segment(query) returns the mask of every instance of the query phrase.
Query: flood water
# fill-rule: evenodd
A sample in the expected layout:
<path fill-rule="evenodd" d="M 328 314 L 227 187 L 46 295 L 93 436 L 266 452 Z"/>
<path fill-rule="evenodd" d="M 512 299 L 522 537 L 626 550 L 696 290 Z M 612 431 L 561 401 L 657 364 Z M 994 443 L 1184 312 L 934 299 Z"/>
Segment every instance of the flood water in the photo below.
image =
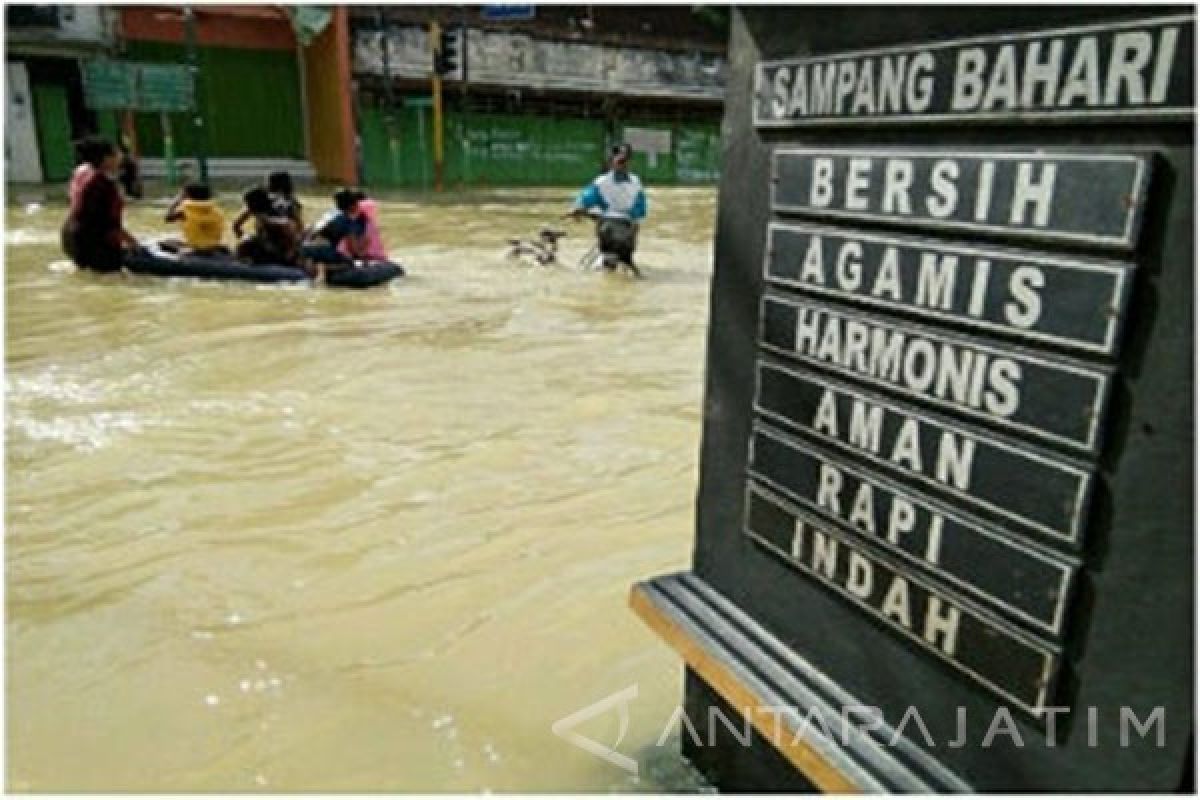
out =
<path fill-rule="evenodd" d="M 566 207 L 569 189 L 384 197 L 384 238 L 412 275 L 388 287 L 360 292 L 210 283 L 75 272 L 57 251 L 63 201 L 16 190 L 6 210 L 7 787 L 19 791 L 301 791 L 662 791 L 703 789 L 702 781 L 677 755 L 678 736 L 657 747 L 681 696 L 681 661 L 626 608 L 631 582 L 687 566 L 691 553 L 715 191 L 653 189 L 639 255 L 646 281 L 570 269 L 591 243 L 589 224 L 566 222 L 562 268 L 532 268 L 504 260 L 505 238 L 531 233 Z M 636 777 L 551 733 L 554 721 L 632 685 L 638 688 L 618 750 L 639 762 Z M 160 193 L 127 212 L 128 226 L 138 235 L 158 234 L 167 198 Z M 622 733 L 614 711 L 578 730 L 609 745 Z M 310 216 L 328 201 L 304 196 Z"/>

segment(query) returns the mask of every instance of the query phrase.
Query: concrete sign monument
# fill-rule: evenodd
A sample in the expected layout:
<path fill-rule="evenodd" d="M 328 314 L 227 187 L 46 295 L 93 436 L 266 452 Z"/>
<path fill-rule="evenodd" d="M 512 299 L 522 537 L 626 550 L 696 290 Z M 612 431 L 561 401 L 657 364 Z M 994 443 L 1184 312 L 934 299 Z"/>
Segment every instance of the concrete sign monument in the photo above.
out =
<path fill-rule="evenodd" d="M 633 587 L 632 606 L 685 659 L 687 717 L 715 727 L 709 706 L 746 717 L 756 733 L 750 746 L 710 729 L 684 751 L 720 788 L 927 791 L 1175 790 L 1191 782 L 1193 737 L 1193 570 L 1194 16 L 1175 7 L 784 8 L 763 6 L 734 12 L 708 353 L 704 430 L 694 563 L 690 572 L 650 579 Z"/>

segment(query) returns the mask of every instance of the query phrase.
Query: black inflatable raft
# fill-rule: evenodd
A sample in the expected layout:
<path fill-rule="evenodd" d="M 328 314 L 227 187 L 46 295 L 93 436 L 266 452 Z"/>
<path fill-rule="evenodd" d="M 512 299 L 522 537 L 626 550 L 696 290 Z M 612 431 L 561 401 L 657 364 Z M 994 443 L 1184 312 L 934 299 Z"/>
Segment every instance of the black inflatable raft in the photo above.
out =
<path fill-rule="evenodd" d="M 126 256 L 124 266 L 132 272 L 167 277 L 185 277 L 213 280 L 227 280 L 264 283 L 309 282 L 309 276 L 299 267 L 280 265 L 256 265 L 218 257 L 183 256 L 160 248 L 153 242 Z M 401 266 L 391 262 L 373 262 L 364 266 L 344 269 L 326 273 L 326 285 L 333 287 L 359 289 L 380 285 L 405 274 Z"/>

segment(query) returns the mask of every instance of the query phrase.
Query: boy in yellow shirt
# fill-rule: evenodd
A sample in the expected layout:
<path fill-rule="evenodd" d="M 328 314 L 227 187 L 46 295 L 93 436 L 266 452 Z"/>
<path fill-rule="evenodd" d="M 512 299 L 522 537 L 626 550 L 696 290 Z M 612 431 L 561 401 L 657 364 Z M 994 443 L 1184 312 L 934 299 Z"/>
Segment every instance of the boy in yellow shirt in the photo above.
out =
<path fill-rule="evenodd" d="M 197 183 L 188 183 L 167 209 L 165 218 L 167 222 L 180 222 L 184 236 L 183 244 L 190 255 L 228 255 L 229 251 L 223 244 L 226 223 L 224 215 L 214 201 L 209 186 Z"/>

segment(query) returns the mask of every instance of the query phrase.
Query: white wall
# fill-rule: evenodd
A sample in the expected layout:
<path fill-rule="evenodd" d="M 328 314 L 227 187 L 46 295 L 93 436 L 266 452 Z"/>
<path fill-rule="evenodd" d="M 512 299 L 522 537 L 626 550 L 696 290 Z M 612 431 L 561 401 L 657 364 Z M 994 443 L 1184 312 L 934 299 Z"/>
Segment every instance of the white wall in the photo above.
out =
<path fill-rule="evenodd" d="M 670 97 L 722 98 L 727 70 L 726 59 L 708 54 L 675 52 L 539 39 L 523 34 L 470 29 L 468 39 L 468 77 L 471 83 L 550 89 L 569 89 Z M 411 26 L 391 30 L 388 42 L 388 65 L 393 76 L 422 79 L 430 73 L 432 60 L 427 28 Z M 383 74 L 383 34 L 361 30 L 354 39 L 354 70 L 365 73 Z"/>
<path fill-rule="evenodd" d="M 107 40 L 109 34 L 107 10 L 99 6 L 60 5 L 59 10 L 59 18 L 60 22 L 59 33 L 60 38 L 74 41 L 103 42 Z"/>
<path fill-rule="evenodd" d="M 32 99 L 26 66 L 20 62 L 6 62 L 5 181 L 39 183 L 43 181 Z"/>

